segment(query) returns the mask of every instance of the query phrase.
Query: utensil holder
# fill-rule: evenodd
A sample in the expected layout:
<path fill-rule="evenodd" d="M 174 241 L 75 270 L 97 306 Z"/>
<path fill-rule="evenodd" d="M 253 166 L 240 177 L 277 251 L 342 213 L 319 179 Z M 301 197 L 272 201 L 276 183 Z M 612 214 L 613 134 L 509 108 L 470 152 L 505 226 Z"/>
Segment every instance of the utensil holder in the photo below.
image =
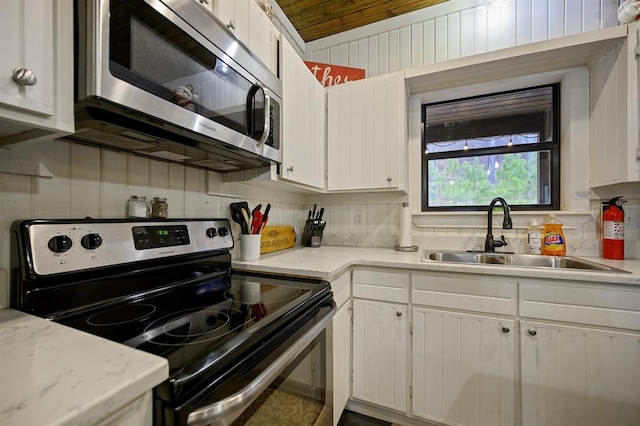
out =
<path fill-rule="evenodd" d="M 324 229 L 326 225 L 326 222 L 320 219 L 308 219 L 305 223 L 301 243 L 303 246 L 312 247 L 320 247 L 322 239 Z"/>
<path fill-rule="evenodd" d="M 241 259 L 244 261 L 252 261 L 259 260 L 260 256 L 260 252 L 261 234 L 241 234 L 240 238 L 241 252 Z"/>

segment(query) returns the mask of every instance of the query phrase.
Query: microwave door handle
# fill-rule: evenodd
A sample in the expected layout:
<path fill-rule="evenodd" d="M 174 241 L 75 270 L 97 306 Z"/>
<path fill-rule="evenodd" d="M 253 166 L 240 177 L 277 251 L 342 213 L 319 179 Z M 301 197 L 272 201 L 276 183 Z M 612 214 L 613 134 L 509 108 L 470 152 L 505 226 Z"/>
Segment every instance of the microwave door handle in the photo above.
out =
<path fill-rule="evenodd" d="M 204 425 L 230 425 L 261 393 L 265 391 L 268 387 L 322 331 L 332 319 L 336 311 L 336 307 L 333 302 L 331 310 L 325 315 L 309 330 L 261 373 L 248 385 L 234 394 L 222 400 L 193 411 L 188 415 L 187 424 L 191 426 Z"/>
<path fill-rule="evenodd" d="M 271 102 L 271 98 L 269 90 L 263 87 L 264 99 L 264 125 L 263 132 L 262 136 L 258 142 L 258 144 L 264 144 L 267 140 L 269 136 L 270 132 L 270 128 Z"/>
<path fill-rule="evenodd" d="M 269 91 L 260 83 L 256 83 L 249 91 L 247 98 L 247 109 L 249 128 L 249 134 L 253 133 L 255 129 L 253 128 L 254 122 L 254 118 L 253 101 L 256 95 L 260 91 L 262 91 L 264 95 L 264 125 L 262 134 L 260 138 L 257 142 L 258 145 L 264 144 L 268 139 L 270 131 L 270 118 L 271 108 L 270 104 L 271 98 Z"/>

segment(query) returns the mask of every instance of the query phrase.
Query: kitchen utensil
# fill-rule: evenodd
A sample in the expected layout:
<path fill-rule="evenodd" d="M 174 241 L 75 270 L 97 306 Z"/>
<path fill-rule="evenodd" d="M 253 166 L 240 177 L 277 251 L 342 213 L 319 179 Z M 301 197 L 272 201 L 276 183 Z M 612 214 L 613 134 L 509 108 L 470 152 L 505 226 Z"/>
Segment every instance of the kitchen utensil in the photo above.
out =
<path fill-rule="evenodd" d="M 261 224 L 258 230 L 258 233 L 260 233 L 266 224 L 268 220 L 268 216 L 270 211 L 271 206 L 270 203 L 268 203 L 265 209 L 265 211 L 263 215 Z"/>
<path fill-rule="evenodd" d="M 262 225 L 263 214 L 258 210 L 254 209 L 253 214 L 251 225 L 251 233 L 254 234 L 258 234 Z"/>
<path fill-rule="evenodd" d="M 233 220 L 240 225 L 242 235 L 243 234 L 249 234 L 251 222 L 249 218 L 249 210 L 247 202 L 236 202 L 234 203 L 230 203 L 230 208 L 232 220 Z"/>
<path fill-rule="evenodd" d="M 248 205 L 246 208 L 242 207 L 241 210 L 243 217 L 244 220 L 246 224 L 247 232 L 245 233 L 249 234 L 250 232 L 251 222 L 250 213 L 248 207 Z"/>

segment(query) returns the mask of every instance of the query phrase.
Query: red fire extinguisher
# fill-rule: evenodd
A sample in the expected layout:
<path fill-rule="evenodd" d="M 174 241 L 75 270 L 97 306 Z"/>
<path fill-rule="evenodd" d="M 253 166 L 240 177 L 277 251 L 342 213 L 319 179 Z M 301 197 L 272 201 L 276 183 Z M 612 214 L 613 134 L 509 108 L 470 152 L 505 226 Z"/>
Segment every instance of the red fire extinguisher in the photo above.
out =
<path fill-rule="evenodd" d="M 602 227 L 602 258 L 624 260 L 624 219 L 625 215 L 622 206 L 625 201 L 622 197 L 615 197 L 607 202 L 603 202 Z"/>

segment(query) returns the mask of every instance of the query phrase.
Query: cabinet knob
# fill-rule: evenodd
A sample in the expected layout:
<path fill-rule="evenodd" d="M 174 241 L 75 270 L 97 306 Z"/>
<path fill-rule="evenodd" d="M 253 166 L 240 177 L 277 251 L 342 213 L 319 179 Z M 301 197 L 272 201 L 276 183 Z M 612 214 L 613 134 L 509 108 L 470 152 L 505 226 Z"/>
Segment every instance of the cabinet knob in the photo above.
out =
<path fill-rule="evenodd" d="M 236 24 L 235 20 L 231 19 L 227 25 L 227 28 L 234 30 L 236 29 Z"/>
<path fill-rule="evenodd" d="M 402 317 L 403 313 L 400 311 L 396 311 L 396 316 L 398 317 Z"/>
<path fill-rule="evenodd" d="M 505 334 L 510 332 L 510 329 L 507 327 L 502 327 L 501 330 L 504 334 L 505 332 Z"/>
<path fill-rule="evenodd" d="M 27 86 L 32 86 L 37 83 L 37 79 L 34 73 L 26 68 L 18 67 L 13 70 L 13 74 L 12 78 L 17 84 Z"/>
<path fill-rule="evenodd" d="M 294 170 L 293 166 L 289 167 L 286 169 L 288 172 L 293 172 Z"/>
<path fill-rule="evenodd" d="M 534 336 L 537 335 L 537 331 L 534 329 L 528 329 L 528 333 L 530 336 Z"/>
<path fill-rule="evenodd" d="M 392 177 L 387 177 L 387 182 L 391 183 L 392 181 Z"/>

